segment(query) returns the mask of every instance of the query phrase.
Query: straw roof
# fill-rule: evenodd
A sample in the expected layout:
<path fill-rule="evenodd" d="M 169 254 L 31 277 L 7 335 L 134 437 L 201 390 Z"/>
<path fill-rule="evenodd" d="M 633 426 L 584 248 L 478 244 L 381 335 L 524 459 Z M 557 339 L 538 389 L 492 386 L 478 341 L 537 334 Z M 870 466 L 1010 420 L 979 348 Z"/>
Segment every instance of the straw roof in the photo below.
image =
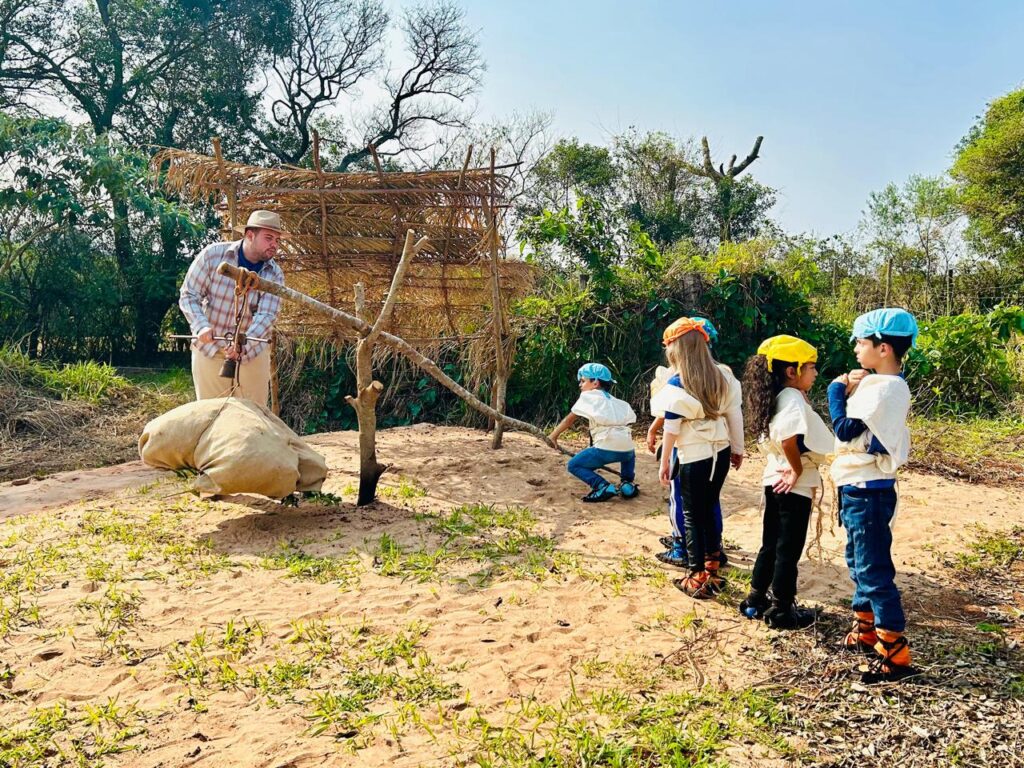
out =
<path fill-rule="evenodd" d="M 221 217 L 223 235 L 230 236 L 233 225 L 243 224 L 253 209 L 276 210 L 289 233 L 277 258 L 290 286 L 338 309 L 354 312 L 354 284 L 364 283 L 367 315 L 375 317 L 388 290 L 408 228 L 431 240 L 409 268 L 389 330 L 423 350 L 472 342 L 477 360 L 492 334 L 492 238 L 496 239 L 505 207 L 501 196 L 509 180 L 498 167 L 409 173 L 334 173 L 290 167 L 266 168 L 227 162 L 221 158 L 168 149 L 154 156 L 153 167 L 162 170 L 166 189 L 191 200 L 212 200 Z M 302 309 L 288 306 L 278 328 L 298 336 L 352 340 Z M 533 268 L 521 261 L 503 259 L 498 262 L 502 303 L 526 293 L 533 283 Z"/>

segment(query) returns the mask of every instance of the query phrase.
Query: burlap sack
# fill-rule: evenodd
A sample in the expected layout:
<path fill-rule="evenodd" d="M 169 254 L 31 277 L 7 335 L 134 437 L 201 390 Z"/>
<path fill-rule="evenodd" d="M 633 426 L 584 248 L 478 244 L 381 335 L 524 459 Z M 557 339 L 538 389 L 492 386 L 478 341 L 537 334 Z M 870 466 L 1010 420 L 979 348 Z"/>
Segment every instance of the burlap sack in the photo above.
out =
<path fill-rule="evenodd" d="M 287 425 L 266 408 L 246 399 L 230 397 L 203 400 L 180 406 L 148 422 L 139 441 L 139 455 L 148 466 L 170 469 L 193 468 L 200 472 L 193 485 L 196 490 L 217 494 L 254 493 L 281 499 L 295 491 L 319 491 L 327 473 L 326 461 L 295 434 Z"/>

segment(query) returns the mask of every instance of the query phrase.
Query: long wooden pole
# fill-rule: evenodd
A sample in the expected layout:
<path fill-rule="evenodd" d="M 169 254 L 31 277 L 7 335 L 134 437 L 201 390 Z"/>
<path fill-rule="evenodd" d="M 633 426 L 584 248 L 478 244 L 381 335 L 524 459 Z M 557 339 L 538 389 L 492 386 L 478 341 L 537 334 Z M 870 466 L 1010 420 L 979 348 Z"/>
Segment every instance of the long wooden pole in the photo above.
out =
<path fill-rule="evenodd" d="M 507 416 L 498 412 L 480 400 L 450 377 L 435 363 L 398 336 L 383 331 L 379 333 L 378 341 L 392 347 L 463 400 L 471 407 L 488 417 L 503 422 L 507 428 L 531 434 L 552 448 L 567 453 L 552 442 L 544 431 L 534 425 Z M 361 334 L 369 334 L 373 327 L 367 322 L 343 311 L 329 306 L 295 290 L 257 277 L 257 289 L 305 307 L 318 314 L 323 315 Z M 222 263 L 218 268 L 218 273 L 237 280 L 241 269 L 229 263 Z"/>
<path fill-rule="evenodd" d="M 492 407 L 501 414 L 505 409 L 507 378 L 504 344 L 504 317 L 500 287 L 498 255 L 498 242 L 497 219 L 494 207 L 496 200 L 495 170 L 496 152 L 492 146 L 490 153 L 490 174 L 489 199 L 486 209 L 488 213 L 488 229 L 492 274 L 492 319 L 495 349 L 495 379 L 493 388 Z M 499 449 L 502 443 L 503 423 L 499 420 L 495 420 L 491 449 Z"/>

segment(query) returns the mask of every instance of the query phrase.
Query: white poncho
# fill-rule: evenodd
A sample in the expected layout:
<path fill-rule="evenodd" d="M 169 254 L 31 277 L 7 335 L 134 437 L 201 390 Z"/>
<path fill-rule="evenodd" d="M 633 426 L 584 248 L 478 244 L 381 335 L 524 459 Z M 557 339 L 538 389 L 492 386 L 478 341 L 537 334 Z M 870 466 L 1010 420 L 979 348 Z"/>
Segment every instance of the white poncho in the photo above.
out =
<path fill-rule="evenodd" d="M 882 479 L 894 479 L 899 467 L 907 463 L 910 451 L 910 434 L 907 424 L 911 401 L 910 391 L 904 379 L 895 375 L 872 374 L 865 377 L 847 401 L 847 417 L 861 419 L 868 429 L 852 441 L 844 442 L 836 438 L 835 443 L 836 456 L 831 466 L 831 475 L 837 486 Z M 889 454 L 871 454 L 868 449 L 872 436 L 876 437 Z"/>

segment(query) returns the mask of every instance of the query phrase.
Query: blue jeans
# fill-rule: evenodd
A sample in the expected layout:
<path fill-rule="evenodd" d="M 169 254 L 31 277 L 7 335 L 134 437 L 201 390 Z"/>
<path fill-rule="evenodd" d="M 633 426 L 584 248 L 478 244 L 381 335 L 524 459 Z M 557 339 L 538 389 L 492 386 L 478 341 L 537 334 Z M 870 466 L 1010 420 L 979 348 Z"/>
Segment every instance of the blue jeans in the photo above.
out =
<path fill-rule="evenodd" d="M 852 603 L 853 611 L 873 611 L 876 626 L 894 632 L 904 632 L 905 620 L 900 594 L 895 584 L 895 569 L 891 555 L 892 536 L 889 524 L 894 514 L 896 505 L 896 490 L 891 488 L 864 489 L 848 485 L 839 488 L 841 503 L 841 521 L 847 532 L 846 559 L 855 588 Z"/>
<path fill-rule="evenodd" d="M 613 451 L 591 447 L 578 453 L 569 460 L 567 467 L 569 473 L 586 483 L 593 489 L 600 489 L 610 483 L 594 471 L 607 465 L 619 462 L 620 466 L 621 481 L 633 482 L 635 475 L 635 451 Z"/>

